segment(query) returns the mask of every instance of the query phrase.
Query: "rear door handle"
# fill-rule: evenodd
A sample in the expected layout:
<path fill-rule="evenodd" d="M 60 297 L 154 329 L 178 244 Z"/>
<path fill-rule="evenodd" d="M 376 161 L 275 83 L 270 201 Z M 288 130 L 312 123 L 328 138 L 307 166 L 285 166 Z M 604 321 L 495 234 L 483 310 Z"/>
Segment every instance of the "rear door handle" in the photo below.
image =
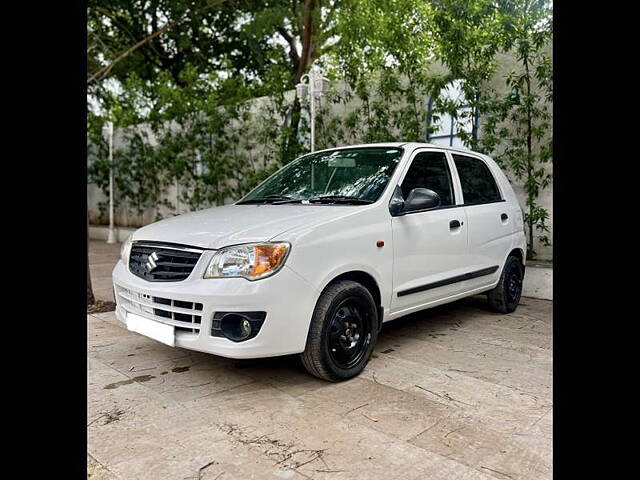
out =
<path fill-rule="evenodd" d="M 501 220 L 503 221 L 507 221 L 508 219 L 508 215 L 506 213 L 502 213 L 501 216 Z"/>
<path fill-rule="evenodd" d="M 457 220 L 453 220 L 449 222 L 449 226 L 451 230 L 452 229 L 458 228 L 463 224 L 459 221 Z"/>

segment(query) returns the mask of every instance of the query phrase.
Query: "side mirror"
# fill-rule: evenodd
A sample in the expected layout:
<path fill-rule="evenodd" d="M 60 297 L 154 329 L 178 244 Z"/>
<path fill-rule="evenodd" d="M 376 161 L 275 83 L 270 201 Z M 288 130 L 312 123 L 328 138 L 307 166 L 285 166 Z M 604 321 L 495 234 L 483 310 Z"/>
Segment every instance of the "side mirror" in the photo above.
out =
<path fill-rule="evenodd" d="M 435 191 L 424 188 L 415 188 L 410 191 L 407 199 L 404 203 L 404 207 L 403 212 L 409 212 L 428 209 L 438 207 L 441 203 L 440 196 Z"/>
<path fill-rule="evenodd" d="M 393 195 L 389 204 L 389 210 L 392 216 L 400 216 L 410 212 L 428 209 L 437 207 L 441 204 L 441 200 L 438 194 L 432 190 L 424 188 L 415 188 L 410 191 L 408 198 L 404 200 L 401 188 L 396 186 Z"/>

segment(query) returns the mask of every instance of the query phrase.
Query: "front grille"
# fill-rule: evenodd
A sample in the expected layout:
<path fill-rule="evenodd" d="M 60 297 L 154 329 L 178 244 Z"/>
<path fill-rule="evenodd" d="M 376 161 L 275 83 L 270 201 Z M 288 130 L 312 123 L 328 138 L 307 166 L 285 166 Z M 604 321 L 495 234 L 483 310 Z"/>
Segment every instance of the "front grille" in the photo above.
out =
<path fill-rule="evenodd" d="M 125 311 L 140 315 L 155 321 L 175 326 L 176 331 L 195 333 L 199 332 L 202 318 L 203 304 L 201 303 L 159 297 L 139 292 L 116 285 L 116 301 Z"/>
<path fill-rule="evenodd" d="M 178 247 L 174 247 L 166 245 L 140 244 L 134 244 L 131 249 L 129 264 L 129 270 L 135 275 L 148 281 L 155 282 L 171 282 L 180 281 L 186 279 L 191 273 L 203 251 L 194 248 Z"/>

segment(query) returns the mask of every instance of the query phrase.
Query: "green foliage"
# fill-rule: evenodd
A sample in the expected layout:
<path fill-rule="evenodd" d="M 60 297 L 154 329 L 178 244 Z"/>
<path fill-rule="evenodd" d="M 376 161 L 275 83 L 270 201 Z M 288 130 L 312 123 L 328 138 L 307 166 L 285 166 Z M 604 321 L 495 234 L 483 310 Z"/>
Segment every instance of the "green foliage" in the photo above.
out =
<path fill-rule="evenodd" d="M 142 223 L 142 212 L 152 209 L 156 216 L 222 204 L 242 196 L 272 172 L 308 150 L 309 130 L 307 106 L 290 93 L 314 61 L 324 68 L 333 88 L 322 98 L 317 114 L 317 149 L 352 143 L 425 140 L 428 98 L 432 97 L 432 124 L 447 113 L 461 122 L 469 122 L 480 113 L 482 131 L 460 134 L 466 145 L 503 159 L 511 174 L 525 185 L 531 248 L 534 231 L 542 244 L 548 244 L 548 213 L 536 201 L 551 179 L 545 167 L 551 160 L 549 103 L 551 99 L 551 64 L 545 49 L 550 39 L 550 12 L 544 1 L 530 0 L 233 0 L 160 0 L 145 2 L 134 0 L 94 0 L 89 3 L 88 41 L 89 73 L 97 71 L 141 39 L 175 21 L 175 25 L 112 67 L 106 78 L 89 84 L 89 179 L 108 195 L 109 173 L 107 146 L 101 132 L 104 121 L 113 121 L 119 133 L 115 152 L 116 204 L 126 209 Z M 519 66 L 504 79 L 505 95 L 492 88 L 499 53 L 514 53 Z M 460 80 L 468 109 L 438 94 L 453 80 Z"/>
<path fill-rule="evenodd" d="M 318 130 L 318 148 L 326 148 L 345 144 L 402 141 L 424 141 L 427 110 L 426 105 L 429 95 L 439 92 L 442 84 L 442 77 L 423 75 L 420 83 L 416 82 L 410 77 L 401 77 L 394 68 L 388 67 L 380 70 L 375 74 L 363 76 L 353 86 L 341 84 L 333 88 L 324 100 L 318 114 L 316 126 Z"/>
<path fill-rule="evenodd" d="M 89 0 L 88 5 L 87 41 L 88 45 L 88 75 L 93 74 L 138 42 L 159 31 L 163 32 L 130 54 L 124 62 L 117 63 L 109 74 L 123 83 L 133 74 L 146 81 L 153 81 L 159 72 L 166 72 L 179 85 L 184 86 L 183 74 L 186 69 L 195 68 L 198 72 L 206 74 L 229 68 L 237 70 L 246 69 L 255 75 L 260 73 L 264 67 L 263 59 L 255 55 L 250 56 L 238 55 L 237 51 L 246 51 L 253 47 L 250 40 L 236 30 L 235 25 L 239 13 L 236 5 L 251 3 L 219 0 Z M 167 24 L 175 24 L 173 28 L 163 29 Z"/>
<path fill-rule="evenodd" d="M 455 80 L 460 81 L 465 103 L 470 108 L 461 110 L 461 105 L 436 99 L 436 109 L 443 113 L 447 113 L 460 122 L 472 125 L 474 130 L 468 134 L 462 133 L 461 137 L 464 143 L 473 149 L 477 148 L 477 133 L 473 119 L 481 112 L 481 98 L 486 92 L 489 80 L 495 72 L 496 66 L 495 58 L 505 32 L 499 25 L 500 19 L 496 0 L 431 0 L 433 15 L 433 29 L 436 40 L 436 57 L 449 69 L 445 79 L 445 83 Z"/>
<path fill-rule="evenodd" d="M 541 190 L 549 186 L 552 178 L 547 165 L 552 161 L 551 118 L 548 105 L 552 97 L 552 76 L 551 63 L 547 50 L 551 37 L 550 11 L 546 1 L 515 0 L 504 3 L 501 13 L 509 35 L 504 39 L 503 48 L 514 52 L 519 66 L 506 76 L 506 95 L 494 96 L 485 101 L 486 114 L 481 147 L 488 152 L 500 152 L 495 158 L 518 179 L 524 183 L 526 199 L 525 222 L 528 228 L 528 258 L 535 258 L 534 237 L 544 246 L 550 245 L 548 218 L 548 211 L 537 203 Z"/>

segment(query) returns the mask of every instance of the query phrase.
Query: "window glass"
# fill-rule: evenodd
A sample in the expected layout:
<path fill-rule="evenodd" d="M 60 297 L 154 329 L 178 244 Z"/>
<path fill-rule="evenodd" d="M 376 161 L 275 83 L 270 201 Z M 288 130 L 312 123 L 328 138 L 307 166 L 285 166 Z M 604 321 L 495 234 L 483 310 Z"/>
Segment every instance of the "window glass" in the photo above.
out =
<path fill-rule="evenodd" d="M 465 204 L 473 204 L 500 201 L 501 199 L 499 191 L 494 178 L 492 174 L 484 162 L 476 158 L 453 154 L 453 157 L 460 180 Z"/>
<path fill-rule="evenodd" d="M 445 155 L 443 152 L 423 152 L 416 155 L 412 162 L 402 183 L 401 188 L 405 201 L 413 188 L 426 188 L 435 191 L 441 197 L 441 206 L 454 205 L 453 192 L 451 178 Z"/>
<path fill-rule="evenodd" d="M 307 200 L 322 196 L 348 196 L 373 202 L 379 198 L 389 181 L 403 153 L 403 149 L 384 147 L 365 147 L 358 148 L 331 150 L 306 155 L 288 164 L 244 197 L 239 203 L 249 203 L 271 196 L 285 196 L 298 200 Z"/>

